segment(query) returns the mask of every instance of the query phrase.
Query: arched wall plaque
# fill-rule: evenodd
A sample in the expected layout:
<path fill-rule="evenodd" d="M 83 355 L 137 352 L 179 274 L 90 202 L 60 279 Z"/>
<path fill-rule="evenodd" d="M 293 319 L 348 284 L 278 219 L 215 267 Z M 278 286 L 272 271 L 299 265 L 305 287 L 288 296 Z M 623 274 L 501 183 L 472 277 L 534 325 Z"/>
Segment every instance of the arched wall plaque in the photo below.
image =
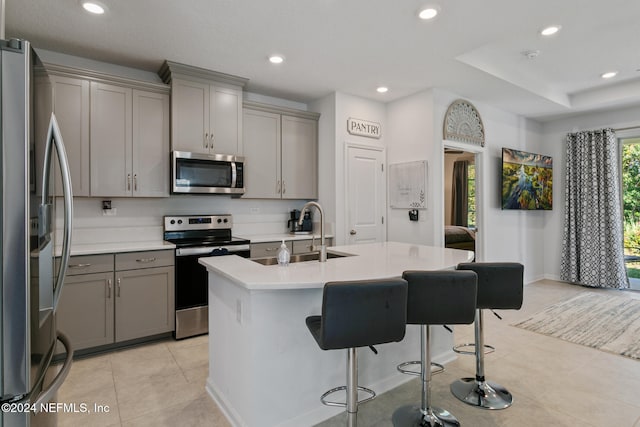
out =
<path fill-rule="evenodd" d="M 443 126 L 443 139 L 468 143 L 484 147 L 485 141 L 484 127 L 480 115 L 474 106 L 470 102 L 460 99 L 453 102 L 449 107 L 445 115 Z"/>

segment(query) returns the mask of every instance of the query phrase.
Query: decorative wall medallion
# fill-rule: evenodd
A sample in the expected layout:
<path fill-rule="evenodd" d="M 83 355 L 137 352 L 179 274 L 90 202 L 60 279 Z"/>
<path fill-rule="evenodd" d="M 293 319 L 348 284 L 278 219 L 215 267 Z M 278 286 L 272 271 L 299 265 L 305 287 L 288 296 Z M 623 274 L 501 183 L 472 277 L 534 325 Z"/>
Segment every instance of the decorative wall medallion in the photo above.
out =
<path fill-rule="evenodd" d="M 460 99 L 455 101 L 449 106 L 444 119 L 443 139 L 474 144 L 484 147 L 485 140 L 484 129 L 481 117 L 475 107 L 470 102 Z"/>

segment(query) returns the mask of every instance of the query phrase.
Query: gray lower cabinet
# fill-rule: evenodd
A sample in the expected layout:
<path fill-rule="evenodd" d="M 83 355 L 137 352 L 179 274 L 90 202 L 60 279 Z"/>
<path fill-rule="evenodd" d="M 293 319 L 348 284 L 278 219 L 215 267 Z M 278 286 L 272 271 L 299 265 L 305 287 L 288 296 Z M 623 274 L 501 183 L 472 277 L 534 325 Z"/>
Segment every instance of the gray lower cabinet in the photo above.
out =
<path fill-rule="evenodd" d="M 313 244 L 315 244 L 316 248 L 315 250 L 319 250 L 318 248 L 322 239 L 319 238 L 314 239 L 294 240 L 293 243 L 293 249 L 292 254 L 301 254 L 310 252 L 314 252 Z M 333 238 L 325 238 L 325 246 L 332 246 Z"/>
<path fill-rule="evenodd" d="M 175 321 L 174 310 L 174 266 L 120 271 L 116 271 L 116 281 L 117 293 L 115 309 L 116 313 L 115 320 L 116 342 L 123 341 L 169 332 L 173 330 Z"/>
<path fill-rule="evenodd" d="M 113 287 L 114 279 L 114 254 L 101 254 L 98 255 L 74 256 L 70 258 L 66 276 L 57 312 L 57 328 L 68 336 L 74 349 L 78 350 L 114 343 L 114 291 Z M 63 346 L 58 345 L 57 352 L 64 352 Z"/>
<path fill-rule="evenodd" d="M 69 337 L 75 351 L 154 335 L 172 331 L 174 327 L 174 250 L 169 250 L 78 256 L 71 257 L 69 267 L 57 313 L 57 327 Z"/>
<path fill-rule="evenodd" d="M 260 258 L 267 257 L 276 256 L 280 248 L 282 241 L 275 242 L 252 243 L 250 246 L 250 258 Z M 292 242 L 286 239 L 285 244 L 290 252 L 292 252 Z"/>
<path fill-rule="evenodd" d="M 57 313 L 57 328 L 68 336 L 74 349 L 77 350 L 109 344 L 114 342 L 114 324 L 113 255 L 108 255 L 111 259 L 111 269 L 107 272 L 88 274 L 70 275 L 66 277 Z M 59 351 L 63 351 L 60 345 Z"/>
<path fill-rule="evenodd" d="M 276 256 L 283 241 L 274 241 L 272 242 L 251 243 L 250 248 L 250 258 L 258 258 Z M 311 239 L 304 239 L 302 240 L 285 240 L 285 244 L 289 250 L 291 254 L 301 254 L 311 252 L 313 252 L 312 246 L 313 240 Z M 325 245 L 331 246 L 334 238 L 326 238 Z M 315 242 L 316 247 L 320 245 L 320 239 L 316 237 Z"/>

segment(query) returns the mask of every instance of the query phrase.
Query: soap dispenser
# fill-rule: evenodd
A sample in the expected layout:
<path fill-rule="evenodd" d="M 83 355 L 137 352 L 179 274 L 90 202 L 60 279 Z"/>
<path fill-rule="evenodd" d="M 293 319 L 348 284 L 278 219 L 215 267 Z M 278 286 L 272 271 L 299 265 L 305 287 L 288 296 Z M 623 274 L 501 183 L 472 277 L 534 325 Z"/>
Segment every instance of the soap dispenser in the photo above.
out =
<path fill-rule="evenodd" d="M 284 241 L 282 239 L 282 243 L 278 252 L 277 256 L 278 264 L 281 266 L 288 266 L 290 261 L 290 253 Z"/>

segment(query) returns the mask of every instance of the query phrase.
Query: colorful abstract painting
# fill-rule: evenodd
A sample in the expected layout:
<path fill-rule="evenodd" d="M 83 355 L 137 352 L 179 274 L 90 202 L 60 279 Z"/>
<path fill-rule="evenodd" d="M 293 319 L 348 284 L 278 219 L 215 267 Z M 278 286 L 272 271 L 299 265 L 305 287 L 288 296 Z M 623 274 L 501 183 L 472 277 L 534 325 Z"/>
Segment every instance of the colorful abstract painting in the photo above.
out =
<path fill-rule="evenodd" d="M 552 194 L 553 167 L 552 157 L 512 149 L 502 148 L 502 209 L 541 210 L 552 210 Z"/>

